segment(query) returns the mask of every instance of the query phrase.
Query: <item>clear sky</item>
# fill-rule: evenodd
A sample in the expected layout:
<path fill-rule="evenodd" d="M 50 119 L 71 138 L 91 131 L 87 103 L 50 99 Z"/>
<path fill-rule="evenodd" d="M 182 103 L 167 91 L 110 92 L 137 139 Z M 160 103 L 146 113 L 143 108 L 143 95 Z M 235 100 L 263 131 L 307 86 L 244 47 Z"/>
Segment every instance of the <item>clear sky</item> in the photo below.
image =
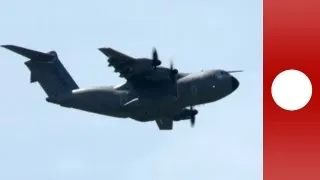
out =
<path fill-rule="evenodd" d="M 189 120 L 175 123 L 173 131 L 159 131 L 155 123 L 141 123 L 128 119 L 118 119 L 60 107 L 46 102 L 44 93 L 38 84 L 29 84 L 30 74 L 23 62 L 28 60 L 5 49 L 0 49 L 0 78 L 1 82 L 0 129 L 0 179 L 13 180 L 62 180 L 113 179 L 192 180 L 196 179 L 207 180 L 258 180 L 262 178 L 262 19 L 261 0 L 229 0 L 219 1 L 199 0 L 195 1 L 185 0 L 135 0 L 129 1 L 119 0 L 115 1 L 103 0 L 79 1 L 72 0 L 68 1 L 31 0 L 25 1 L 12 0 L 2 2 L 0 6 L 0 44 L 14 44 L 42 51 L 56 50 L 62 62 L 80 86 L 85 87 L 116 84 L 124 82 L 106 63 L 106 57 L 96 49 L 109 46 L 135 57 L 149 57 L 153 46 L 157 47 L 160 58 L 167 66 L 171 57 L 180 72 L 195 72 L 204 69 L 222 68 L 229 70 L 244 69 L 243 73 L 235 74 L 241 83 L 237 92 L 218 102 L 197 107 L 199 111 L 195 128 L 191 128 Z"/>

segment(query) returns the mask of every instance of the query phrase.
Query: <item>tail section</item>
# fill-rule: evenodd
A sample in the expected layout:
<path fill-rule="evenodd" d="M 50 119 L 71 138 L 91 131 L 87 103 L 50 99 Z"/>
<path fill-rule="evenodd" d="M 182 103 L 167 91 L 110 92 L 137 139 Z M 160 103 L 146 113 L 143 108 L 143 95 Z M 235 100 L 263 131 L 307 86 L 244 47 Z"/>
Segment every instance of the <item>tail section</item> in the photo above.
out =
<path fill-rule="evenodd" d="M 3 47 L 23 56 L 28 58 L 31 60 L 24 62 L 31 72 L 30 81 L 31 83 L 35 82 L 39 82 L 39 83 L 48 96 L 48 98 L 54 100 L 58 100 L 62 98 L 71 94 L 72 90 L 80 88 L 76 83 L 60 61 L 56 52 L 55 51 L 51 51 L 47 53 L 40 52 L 12 45 L 3 45 Z"/>

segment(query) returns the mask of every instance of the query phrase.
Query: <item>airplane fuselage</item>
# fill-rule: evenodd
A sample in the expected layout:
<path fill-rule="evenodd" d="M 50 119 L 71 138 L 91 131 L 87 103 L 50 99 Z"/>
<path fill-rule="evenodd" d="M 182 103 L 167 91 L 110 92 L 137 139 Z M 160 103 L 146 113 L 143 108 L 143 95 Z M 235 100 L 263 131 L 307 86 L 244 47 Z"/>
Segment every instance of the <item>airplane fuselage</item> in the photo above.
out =
<path fill-rule="evenodd" d="M 28 58 L 29 60 L 24 63 L 30 71 L 30 83 L 38 82 L 46 94 L 48 102 L 71 108 L 104 115 L 121 118 L 131 118 L 143 122 L 155 120 L 160 130 L 171 130 L 173 126 L 173 121 L 177 121 L 190 119 L 192 127 L 195 122 L 195 115 L 199 112 L 192 106 L 213 102 L 221 99 L 227 96 L 236 90 L 239 85 L 239 81 L 230 74 L 241 71 L 237 70 L 231 71 L 217 70 L 211 70 L 194 73 L 182 73 L 175 69 L 171 61 L 169 68 L 161 66 L 161 62 L 158 57 L 157 51 L 153 49 L 152 58 L 135 58 L 120 52 L 111 48 L 98 48 L 102 53 L 108 57 L 108 66 L 112 66 L 115 72 L 119 73 L 119 77 L 126 79 L 126 83 L 120 86 L 111 86 L 87 88 L 80 88 L 59 59 L 57 52 L 53 51 L 46 52 L 42 52 L 14 45 L 2 45 L 2 47 Z"/>
<path fill-rule="evenodd" d="M 173 116 L 184 108 L 190 106 L 204 104 L 216 101 L 225 97 L 233 92 L 239 85 L 238 80 L 229 74 L 224 74 L 224 71 L 211 70 L 202 72 L 189 74 L 177 80 L 177 97 L 169 96 L 166 94 L 158 94 L 156 96 L 141 92 L 137 92 L 134 88 L 115 88 L 110 86 L 97 88 L 98 87 L 73 90 L 72 96 L 70 96 L 62 102 L 56 103 L 64 106 L 74 108 L 90 112 L 121 118 L 131 118 L 140 121 L 151 121 L 160 118 L 170 117 Z M 152 92 L 156 94 L 158 92 Z"/>

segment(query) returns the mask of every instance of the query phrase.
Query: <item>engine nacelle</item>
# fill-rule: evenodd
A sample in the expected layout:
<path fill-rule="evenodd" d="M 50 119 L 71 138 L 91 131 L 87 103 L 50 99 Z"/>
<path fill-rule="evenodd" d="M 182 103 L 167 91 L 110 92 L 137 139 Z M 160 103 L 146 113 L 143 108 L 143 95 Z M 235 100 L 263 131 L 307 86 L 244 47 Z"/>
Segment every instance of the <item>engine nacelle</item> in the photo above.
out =
<path fill-rule="evenodd" d="M 173 120 L 177 121 L 184 120 L 188 120 L 192 118 L 192 116 L 194 116 L 198 114 L 198 111 L 194 109 L 193 110 L 187 109 L 183 109 L 180 114 L 179 113 L 176 117 L 175 116 Z"/>

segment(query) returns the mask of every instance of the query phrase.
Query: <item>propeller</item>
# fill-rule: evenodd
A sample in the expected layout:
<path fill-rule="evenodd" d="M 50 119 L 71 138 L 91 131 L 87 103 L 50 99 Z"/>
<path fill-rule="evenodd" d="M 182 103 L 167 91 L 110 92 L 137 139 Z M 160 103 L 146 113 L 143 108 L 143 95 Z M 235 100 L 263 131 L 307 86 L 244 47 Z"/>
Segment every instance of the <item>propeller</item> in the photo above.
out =
<path fill-rule="evenodd" d="M 172 82 L 172 83 L 176 83 L 177 78 L 176 75 L 178 74 L 178 70 L 174 68 L 174 65 L 172 60 L 170 60 L 170 78 Z"/>
<path fill-rule="evenodd" d="M 191 113 L 190 123 L 191 121 L 191 126 L 194 127 L 195 123 L 195 117 L 198 113 L 198 111 L 193 109 L 193 106 L 190 106 L 190 110 L 192 114 Z"/>
<path fill-rule="evenodd" d="M 156 67 L 160 65 L 161 63 L 161 62 L 158 58 L 158 54 L 156 48 L 153 48 L 152 55 L 152 65 L 154 68 L 155 70 L 156 68 Z"/>

